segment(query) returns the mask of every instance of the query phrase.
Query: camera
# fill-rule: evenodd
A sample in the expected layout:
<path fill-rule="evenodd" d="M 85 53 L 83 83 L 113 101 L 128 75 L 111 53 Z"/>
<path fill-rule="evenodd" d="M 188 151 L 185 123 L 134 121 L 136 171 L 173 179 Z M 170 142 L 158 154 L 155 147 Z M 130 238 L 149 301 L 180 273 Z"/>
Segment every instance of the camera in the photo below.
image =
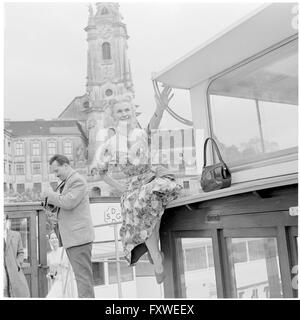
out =
<path fill-rule="evenodd" d="M 46 210 L 54 213 L 57 212 L 58 209 L 59 208 L 53 205 L 48 203 L 48 199 L 47 196 L 44 200 L 44 201 L 41 202 L 41 206 Z"/>

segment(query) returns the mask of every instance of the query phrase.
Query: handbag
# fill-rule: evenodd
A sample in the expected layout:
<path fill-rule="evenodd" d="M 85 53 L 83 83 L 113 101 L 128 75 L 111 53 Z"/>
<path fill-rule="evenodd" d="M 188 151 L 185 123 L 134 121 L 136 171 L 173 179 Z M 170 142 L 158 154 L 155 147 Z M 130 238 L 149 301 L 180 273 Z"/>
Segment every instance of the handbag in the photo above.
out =
<path fill-rule="evenodd" d="M 221 156 L 220 152 L 218 148 L 217 144 L 214 139 L 209 137 L 205 140 L 204 147 L 204 160 L 201 179 L 201 187 L 204 192 L 208 192 L 225 188 L 229 187 L 231 184 L 231 173 Z M 207 166 L 206 163 L 206 152 L 207 144 L 210 139 L 212 144 L 216 151 L 220 162 L 216 164 Z"/>

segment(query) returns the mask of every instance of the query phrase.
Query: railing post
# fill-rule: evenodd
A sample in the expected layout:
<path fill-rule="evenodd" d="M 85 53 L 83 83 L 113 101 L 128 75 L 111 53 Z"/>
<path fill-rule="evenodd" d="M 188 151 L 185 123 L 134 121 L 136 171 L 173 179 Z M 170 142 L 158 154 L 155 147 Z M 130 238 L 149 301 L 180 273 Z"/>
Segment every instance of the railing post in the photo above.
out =
<path fill-rule="evenodd" d="M 118 244 L 118 239 L 117 224 L 114 224 L 114 229 L 115 247 L 116 263 L 117 269 L 117 273 L 118 291 L 118 297 L 121 298 L 122 298 L 122 293 L 121 280 L 120 263 L 119 257 Z"/>

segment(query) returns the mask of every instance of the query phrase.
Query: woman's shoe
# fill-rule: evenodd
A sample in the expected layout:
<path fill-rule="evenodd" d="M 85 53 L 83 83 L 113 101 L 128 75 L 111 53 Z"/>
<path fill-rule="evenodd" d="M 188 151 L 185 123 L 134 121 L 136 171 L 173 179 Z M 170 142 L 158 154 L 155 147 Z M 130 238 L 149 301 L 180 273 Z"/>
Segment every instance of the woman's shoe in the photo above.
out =
<path fill-rule="evenodd" d="M 155 270 L 155 275 L 157 284 L 159 284 L 163 283 L 166 275 L 165 272 L 164 268 L 163 271 L 161 273 L 157 273 Z M 160 252 L 162 259 L 162 265 L 164 261 L 164 256 L 163 252 Z"/>

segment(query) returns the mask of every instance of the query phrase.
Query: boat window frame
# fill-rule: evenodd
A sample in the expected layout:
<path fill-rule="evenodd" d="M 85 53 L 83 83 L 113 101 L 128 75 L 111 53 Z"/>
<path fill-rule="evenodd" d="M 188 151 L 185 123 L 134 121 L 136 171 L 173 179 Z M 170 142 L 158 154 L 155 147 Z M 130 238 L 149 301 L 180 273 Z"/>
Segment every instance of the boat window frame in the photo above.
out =
<path fill-rule="evenodd" d="M 291 43 L 298 40 L 298 33 L 256 54 L 251 56 L 244 60 L 230 67 L 211 77 L 208 82 L 206 90 L 207 117 L 208 133 L 208 137 L 213 137 L 213 126 L 212 124 L 213 120 L 210 99 L 210 95 L 209 90 L 212 83 L 223 76 L 235 70 L 260 58 L 265 55 L 277 50 L 282 47 Z M 251 169 L 260 168 L 266 166 L 283 163 L 290 161 L 297 160 L 298 158 L 298 147 L 295 147 L 296 152 L 292 153 L 293 154 L 288 153 L 283 155 L 271 158 L 254 160 L 250 162 L 244 163 L 233 164 L 230 168 L 232 173 L 241 171 L 245 171 Z M 212 159 L 213 163 L 216 163 L 218 159 L 214 150 L 209 145 L 210 154 L 212 155 Z"/>

